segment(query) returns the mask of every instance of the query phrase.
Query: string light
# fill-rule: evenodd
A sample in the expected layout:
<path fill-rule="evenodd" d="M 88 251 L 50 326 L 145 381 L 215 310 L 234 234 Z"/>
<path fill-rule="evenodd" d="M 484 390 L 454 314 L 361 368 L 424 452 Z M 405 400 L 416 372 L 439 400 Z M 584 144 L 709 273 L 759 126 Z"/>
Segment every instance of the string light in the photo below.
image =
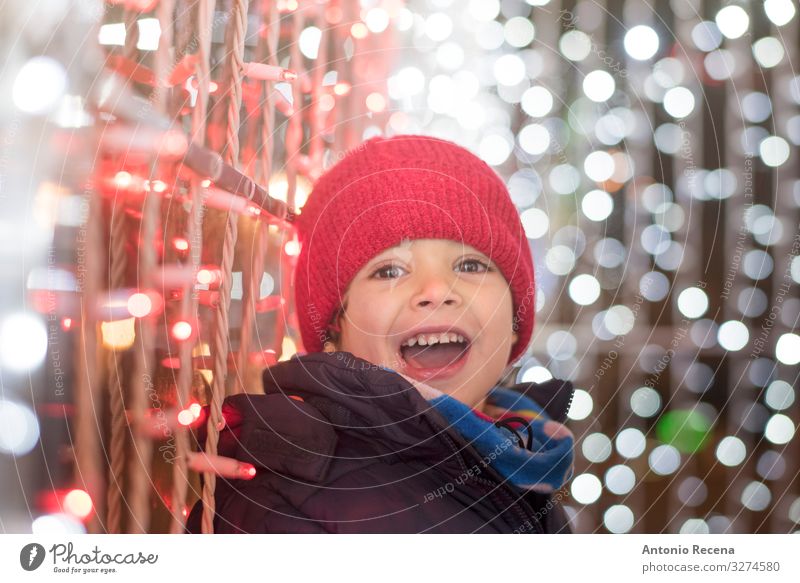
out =
<path fill-rule="evenodd" d="M 93 505 L 91 497 L 85 490 L 79 489 L 73 489 L 66 494 L 63 502 L 65 511 L 70 514 L 80 519 L 85 519 L 93 512 Z"/>
<path fill-rule="evenodd" d="M 193 331 L 191 324 L 185 321 L 178 321 L 173 324 L 171 330 L 172 337 L 176 340 L 181 341 L 185 341 L 189 339 L 192 335 Z"/>

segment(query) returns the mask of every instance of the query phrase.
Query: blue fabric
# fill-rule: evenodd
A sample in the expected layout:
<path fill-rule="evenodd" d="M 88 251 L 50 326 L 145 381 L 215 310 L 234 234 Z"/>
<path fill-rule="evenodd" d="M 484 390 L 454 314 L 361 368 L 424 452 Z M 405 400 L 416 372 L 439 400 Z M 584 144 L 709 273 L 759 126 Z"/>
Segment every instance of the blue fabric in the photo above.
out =
<path fill-rule="evenodd" d="M 529 397 L 508 389 L 497 387 L 490 392 L 487 401 L 488 405 L 508 410 L 512 414 L 527 418 L 532 429 L 533 441 L 530 450 L 519 446 L 517 438 L 512 431 L 496 425 L 453 397 L 442 393 L 428 400 L 438 412 L 482 455 L 484 460 L 502 476 L 518 488 L 545 493 L 554 491 L 561 487 L 572 477 L 574 437 L 565 426 L 549 418 L 542 407 Z M 527 440 L 527 432 L 520 423 L 518 432 Z"/>

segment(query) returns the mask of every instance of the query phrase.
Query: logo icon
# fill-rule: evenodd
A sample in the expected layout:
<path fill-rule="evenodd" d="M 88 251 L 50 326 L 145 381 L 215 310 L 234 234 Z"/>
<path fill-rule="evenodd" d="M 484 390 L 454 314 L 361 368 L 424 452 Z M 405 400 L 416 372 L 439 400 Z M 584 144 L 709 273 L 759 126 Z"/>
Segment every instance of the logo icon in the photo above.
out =
<path fill-rule="evenodd" d="M 41 544 L 35 543 L 30 543 L 23 547 L 20 553 L 20 563 L 23 569 L 27 571 L 33 571 L 40 567 L 44 560 L 46 553 L 44 548 Z"/>

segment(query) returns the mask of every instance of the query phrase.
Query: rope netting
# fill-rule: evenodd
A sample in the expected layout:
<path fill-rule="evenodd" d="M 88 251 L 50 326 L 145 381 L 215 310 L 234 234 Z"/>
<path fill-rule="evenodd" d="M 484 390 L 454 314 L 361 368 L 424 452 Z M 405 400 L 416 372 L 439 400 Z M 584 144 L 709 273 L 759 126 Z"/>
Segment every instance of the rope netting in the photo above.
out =
<path fill-rule="evenodd" d="M 107 4 L 101 27 L 121 26 L 116 42 L 104 42 L 103 70 L 92 85 L 90 103 L 104 123 L 96 128 L 96 150 L 87 233 L 86 284 L 81 297 L 80 348 L 76 351 L 75 482 L 90 496 L 94 512 L 86 527 L 91 532 L 184 532 L 188 511 L 199 498 L 203 503 L 202 532 L 213 532 L 214 498 L 217 477 L 247 477 L 254 470 L 246 464 L 217 455 L 219 432 L 225 426 L 220 405 L 228 394 L 260 391 L 260 370 L 297 352 L 299 342 L 291 299 L 290 276 L 299 247 L 292 223 L 296 203 L 330 161 L 331 143 L 346 151 L 362 132 L 338 127 L 349 113 L 335 102 L 354 92 L 368 71 L 354 56 L 346 5 L 337 2 L 132 0 Z M 299 32 L 311 28 L 318 35 L 315 60 L 300 52 Z M 158 46 L 149 47 L 141 32 L 157 25 Z M 202 448 L 197 436 L 204 428 Z"/>

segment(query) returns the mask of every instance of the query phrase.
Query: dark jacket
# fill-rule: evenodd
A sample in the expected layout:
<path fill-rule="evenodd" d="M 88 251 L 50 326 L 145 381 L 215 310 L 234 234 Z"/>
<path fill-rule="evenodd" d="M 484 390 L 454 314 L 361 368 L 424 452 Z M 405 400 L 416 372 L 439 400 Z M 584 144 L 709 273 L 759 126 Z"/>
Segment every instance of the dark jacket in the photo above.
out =
<path fill-rule="evenodd" d="M 564 494 L 548 495 L 522 491 L 504 481 L 466 440 L 444 421 L 411 384 L 401 376 L 345 352 L 307 354 L 270 367 L 263 374 L 265 395 L 241 394 L 228 397 L 222 406 L 227 425 L 220 435 L 218 454 L 255 464 L 258 473 L 252 481 L 217 479 L 215 533 L 570 533 L 560 501 Z M 564 423 L 574 390 L 570 382 L 553 380 L 540 384 L 527 383 L 513 387 L 539 402 L 553 419 Z M 198 501 L 187 522 L 188 532 L 199 532 L 202 509 Z"/>

